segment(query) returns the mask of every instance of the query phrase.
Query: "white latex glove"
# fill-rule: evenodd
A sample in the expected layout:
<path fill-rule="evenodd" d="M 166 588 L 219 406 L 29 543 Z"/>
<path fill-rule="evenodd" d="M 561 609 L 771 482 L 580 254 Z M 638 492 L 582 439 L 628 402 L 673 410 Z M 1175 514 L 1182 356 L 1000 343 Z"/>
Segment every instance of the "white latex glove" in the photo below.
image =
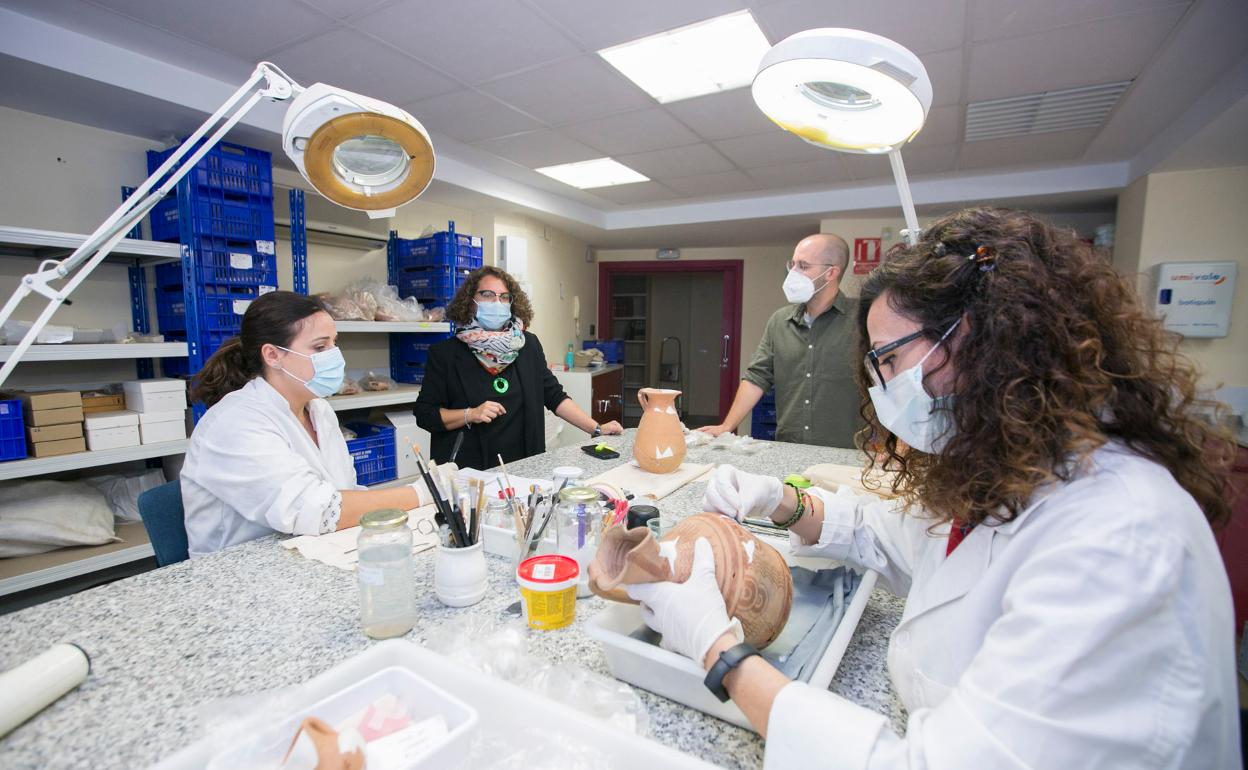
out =
<path fill-rule="evenodd" d="M 436 483 L 442 484 L 442 489 L 448 494 L 452 494 L 454 478 L 458 470 L 456 463 L 447 463 L 435 467 L 431 475 L 436 476 Z M 422 477 L 408 485 L 416 492 L 419 502 L 417 507 L 433 504 L 434 498 Z"/>
<path fill-rule="evenodd" d="M 741 523 L 746 517 L 759 518 L 769 517 L 780 504 L 783 498 L 783 484 L 776 478 L 743 472 L 730 465 L 719 465 L 712 474 L 703 497 L 702 505 L 705 511 L 716 512 L 729 516 Z"/>
<path fill-rule="evenodd" d="M 714 557 L 708 538 L 702 537 L 695 542 L 693 563 L 689 578 L 684 583 L 662 582 L 626 585 L 628 596 L 641 603 L 644 620 L 650 628 L 662 635 L 661 647 L 693 659 L 701 667 L 708 649 L 726 632 L 732 632 L 739 642 L 745 639 L 738 619 L 729 619 L 724 601 L 715 575 Z"/>

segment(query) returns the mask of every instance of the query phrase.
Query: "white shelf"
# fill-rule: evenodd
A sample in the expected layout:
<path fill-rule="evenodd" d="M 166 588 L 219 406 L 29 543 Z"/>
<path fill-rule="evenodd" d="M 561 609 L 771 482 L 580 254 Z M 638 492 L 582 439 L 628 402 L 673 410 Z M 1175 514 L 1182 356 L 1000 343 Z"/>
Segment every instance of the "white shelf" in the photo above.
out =
<path fill-rule="evenodd" d="M 358 321 L 335 321 L 336 328 L 339 333 L 428 333 L 449 332 L 451 328 L 450 322 L 380 322 Z"/>
<path fill-rule="evenodd" d="M 327 400 L 335 411 L 342 411 L 356 409 L 368 409 L 374 407 L 414 403 L 420 392 L 420 386 L 399 384 L 394 390 L 375 392 L 364 392 L 353 395 L 329 397 Z"/>
<path fill-rule="evenodd" d="M 32 345 L 22 357 L 22 362 L 69 361 L 184 357 L 188 355 L 186 342 L 166 342 L 162 343 L 45 344 Z M 0 362 L 7 361 L 17 346 L 0 346 Z"/>
<path fill-rule="evenodd" d="M 40 554 L 0 560 L 0 595 L 6 595 L 154 556 L 147 532 L 141 522 L 127 522 L 116 525 L 116 534 L 122 541 L 98 546 L 83 546 L 64 548 Z"/>
<path fill-rule="evenodd" d="M 115 449 L 83 452 L 46 458 L 31 458 L 0 463 L 0 480 L 15 479 L 139 460 L 182 454 L 187 450 L 189 439 L 172 441 Z"/>
<path fill-rule="evenodd" d="M 0 225 L 0 254 L 11 256 L 21 256 L 42 259 L 59 259 L 67 256 L 87 239 L 87 235 Z M 180 244 L 128 239 L 123 239 L 110 253 L 106 260 L 149 265 L 180 261 Z"/>

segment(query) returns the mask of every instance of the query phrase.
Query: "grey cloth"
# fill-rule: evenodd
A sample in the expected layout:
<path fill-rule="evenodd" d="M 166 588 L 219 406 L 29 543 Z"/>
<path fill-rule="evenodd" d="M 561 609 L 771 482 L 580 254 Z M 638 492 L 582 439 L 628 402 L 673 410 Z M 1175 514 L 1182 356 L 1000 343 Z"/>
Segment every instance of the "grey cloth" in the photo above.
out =
<path fill-rule="evenodd" d="M 831 307 L 808 326 L 805 322 L 805 306 L 801 304 L 788 305 L 777 310 L 768 321 L 761 341 L 743 378 L 765 391 L 775 388 L 776 420 L 776 440 L 790 442 L 847 448 L 854 447 L 853 435 L 862 425 L 859 392 L 852 373 L 862 363 L 853 361 L 858 300 L 839 292 Z"/>
<path fill-rule="evenodd" d="M 794 598 L 788 621 L 778 637 L 761 652 L 762 657 L 791 679 L 808 682 L 833 637 L 860 582 L 860 577 L 850 569 L 843 567 L 813 571 L 799 567 L 790 567 L 794 583 Z M 628 635 L 649 644 L 660 645 L 661 635 L 643 624 Z"/>

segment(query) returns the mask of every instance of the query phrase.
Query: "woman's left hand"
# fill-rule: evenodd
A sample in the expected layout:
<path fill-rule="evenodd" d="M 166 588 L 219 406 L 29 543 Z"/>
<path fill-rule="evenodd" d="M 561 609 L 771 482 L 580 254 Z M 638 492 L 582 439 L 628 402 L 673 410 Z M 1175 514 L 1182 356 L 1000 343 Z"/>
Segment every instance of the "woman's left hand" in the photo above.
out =
<path fill-rule="evenodd" d="M 622 434 L 624 429 L 618 421 L 612 421 L 601 424 L 600 427 L 603 435 L 618 435 Z"/>

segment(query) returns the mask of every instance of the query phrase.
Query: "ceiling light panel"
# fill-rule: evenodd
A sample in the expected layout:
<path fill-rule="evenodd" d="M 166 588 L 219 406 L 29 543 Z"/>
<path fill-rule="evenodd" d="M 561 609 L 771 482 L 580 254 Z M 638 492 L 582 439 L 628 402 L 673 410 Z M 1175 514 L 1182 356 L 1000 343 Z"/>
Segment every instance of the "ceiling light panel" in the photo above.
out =
<path fill-rule="evenodd" d="M 1133 81 L 1127 80 L 1105 84 L 1031 94 L 1017 97 L 977 102 L 968 105 L 965 132 L 966 142 L 1069 130 L 1099 127 Z"/>
<path fill-rule="evenodd" d="M 751 84 L 759 62 L 770 46 L 749 11 L 741 11 L 601 50 L 598 55 L 661 103 L 670 103 L 711 93 L 739 88 Z"/>
<path fill-rule="evenodd" d="M 535 169 L 540 173 L 564 183 L 580 189 L 588 189 L 606 187 L 649 181 L 647 177 L 611 158 L 601 158 L 593 160 L 551 166 Z"/>

